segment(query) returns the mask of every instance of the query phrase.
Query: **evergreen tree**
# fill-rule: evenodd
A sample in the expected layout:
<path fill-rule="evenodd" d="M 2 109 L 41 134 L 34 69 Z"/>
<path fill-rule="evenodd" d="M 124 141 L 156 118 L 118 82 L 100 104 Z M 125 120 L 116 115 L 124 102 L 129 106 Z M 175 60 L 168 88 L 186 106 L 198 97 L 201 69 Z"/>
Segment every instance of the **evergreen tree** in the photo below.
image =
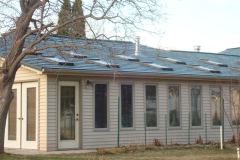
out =
<path fill-rule="evenodd" d="M 62 24 L 66 21 L 70 19 L 71 15 L 71 5 L 69 0 L 64 0 L 63 5 L 61 7 L 61 12 L 60 10 L 58 17 L 59 15 L 58 24 Z M 68 35 L 70 30 L 69 26 L 66 26 L 58 30 L 57 34 L 62 35 Z"/>
<path fill-rule="evenodd" d="M 71 33 L 76 36 L 80 37 L 84 37 L 86 36 L 85 31 L 85 19 L 80 19 L 72 25 L 71 29 Z M 75 0 L 75 1 L 72 8 L 72 14 L 73 18 L 75 18 L 79 16 L 83 16 L 82 1 L 80 0 Z"/>

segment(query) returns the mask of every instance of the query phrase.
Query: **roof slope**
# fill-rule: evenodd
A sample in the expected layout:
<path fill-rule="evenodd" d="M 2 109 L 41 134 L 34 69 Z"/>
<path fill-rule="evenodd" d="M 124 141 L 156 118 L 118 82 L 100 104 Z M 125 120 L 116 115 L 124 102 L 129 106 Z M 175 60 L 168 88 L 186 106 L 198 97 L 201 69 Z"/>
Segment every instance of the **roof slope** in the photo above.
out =
<path fill-rule="evenodd" d="M 41 58 L 41 55 L 28 55 L 23 59 L 22 64 L 27 66 L 38 70 L 45 69 L 79 70 L 96 71 L 114 71 L 111 67 L 97 63 L 90 63 L 95 60 L 90 61 L 86 61 L 86 59 L 99 59 L 104 61 L 110 64 L 114 64 L 119 66 L 119 68 L 114 68 L 116 70 L 122 72 L 127 72 L 156 74 L 179 75 L 207 76 L 214 77 L 218 76 L 221 77 L 225 77 L 232 76 L 239 77 L 239 72 L 235 70 L 230 69 L 230 67 L 235 67 L 240 68 L 240 64 L 235 63 L 240 60 L 240 56 L 236 54 L 229 54 L 225 52 L 222 52 L 218 54 L 214 53 L 197 52 L 181 51 L 169 51 L 157 49 L 142 45 L 140 46 L 141 56 L 137 57 L 134 56 L 135 50 L 135 43 L 123 41 L 118 41 L 102 40 L 88 46 L 96 48 L 94 49 L 86 49 L 78 48 L 73 52 L 87 56 L 84 58 L 80 57 L 76 58 L 70 54 L 63 54 L 63 50 L 66 50 L 66 48 L 61 48 L 60 50 L 54 49 L 49 49 L 41 51 L 42 56 L 52 56 L 52 57 L 64 60 L 64 61 L 73 63 L 73 65 L 61 65 L 52 61 L 50 61 L 45 58 Z M 51 36 L 45 41 L 37 45 L 37 47 L 54 44 L 68 43 L 70 41 L 76 44 L 84 44 L 85 40 L 80 39 L 72 40 L 66 37 Z M 163 70 L 156 67 L 152 67 L 148 65 L 143 65 L 138 62 L 151 62 L 155 65 L 160 65 L 166 67 L 174 69 L 172 70 Z M 130 61 L 122 59 L 118 57 L 113 56 L 109 56 L 110 54 L 115 55 L 120 54 L 130 56 L 130 57 L 139 59 L 139 61 Z M 205 59 L 219 63 L 225 64 L 229 67 L 223 67 L 199 61 L 199 59 Z M 156 58 L 158 56 L 165 57 L 179 61 L 186 62 L 186 65 L 182 64 L 174 63 L 174 61 L 169 61 Z M 1 47 L 2 58 L 6 55 L 7 50 L 9 50 L 10 44 L 9 42 L 6 47 Z M 196 68 L 190 67 L 190 65 L 198 65 L 203 68 L 206 70 L 200 70 Z M 220 73 L 214 73 L 209 72 L 205 68 L 220 71 Z M 34 35 L 30 35 L 25 42 L 30 43 Z"/>

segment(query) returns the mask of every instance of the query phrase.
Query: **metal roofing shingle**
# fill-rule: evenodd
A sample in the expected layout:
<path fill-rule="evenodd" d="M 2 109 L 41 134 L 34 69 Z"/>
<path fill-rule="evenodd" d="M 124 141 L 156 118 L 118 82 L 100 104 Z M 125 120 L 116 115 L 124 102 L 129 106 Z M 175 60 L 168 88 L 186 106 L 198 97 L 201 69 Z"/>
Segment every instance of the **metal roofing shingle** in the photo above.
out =
<path fill-rule="evenodd" d="M 135 44 L 131 42 L 127 42 L 104 40 L 102 40 L 88 46 L 90 47 L 94 47 L 99 49 L 89 49 L 77 48 L 74 52 L 85 55 L 90 59 L 93 58 L 98 58 L 106 61 L 111 64 L 117 64 L 121 67 L 117 71 L 124 72 L 147 73 L 161 74 L 176 75 L 210 76 L 214 77 L 217 76 L 225 77 L 228 76 L 234 76 L 239 77 L 239 72 L 235 70 L 231 70 L 230 67 L 235 67 L 240 68 L 240 64 L 236 64 L 236 61 L 240 61 L 240 57 L 236 54 L 231 55 L 227 49 L 225 52 L 221 52 L 218 54 L 214 53 L 181 51 L 170 51 L 162 50 L 145 46 L 140 46 L 141 56 L 139 57 L 135 57 Z M 80 70 L 103 71 L 111 71 L 114 69 L 95 64 L 84 62 L 84 58 L 74 58 L 71 56 L 65 54 L 61 54 L 54 48 L 50 48 L 40 52 L 43 53 L 43 56 L 50 55 L 60 59 L 65 58 L 69 61 L 74 63 L 74 66 L 62 66 L 49 62 L 45 60 L 39 59 L 37 55 L 28 55 L 23 59 L 22 63 L 27 66 L 41 70 L 41 68 L 49 69 L 53 68 L 57 69 L 57 68 L 65 70 Z M 159 65 L 166 66 L 173 69 L 173 71 L 161 70 L 142 65 L 137 62 L 131 61 L 127 61 L 113 56 L 109 56 L 109 54 L 121 54 L 135 58 L 139 59 L 141 62 L 148 61 Z M 178 60 L 193 65 L 198 65 L 220 71 L 222 73 L 210 73 L 192 68 L 182 65 L 177 64 L 167 61 L 159 59 L 156 59 L 156 56 L 160 56 Z M 67 37 L 54 36 L 50 36 L 49 39 L 37 45 L 39 47 L 47 45 L 60 44 L 63 42 L 67 42 L 71 41 L 77 44 L 84 44 L 85 40 L 80 39 L 72 40 Z M 197 61 L 202 58 L 211 60 L 228 65 L 228 67 L 222 67 L 216 66 L 199 61 Z M 1 53 L 6 53 L 6 48 L 9 49 L 11 43 L 8 43 L 8 46 L 0 48 Z M 34 35 L 30 35 L 26 42 L 30 42 Z M 234 53 L 240 52 L 240 49 L 234 49 Z M 4 58 L 4 55 L 0 56 Z"/>

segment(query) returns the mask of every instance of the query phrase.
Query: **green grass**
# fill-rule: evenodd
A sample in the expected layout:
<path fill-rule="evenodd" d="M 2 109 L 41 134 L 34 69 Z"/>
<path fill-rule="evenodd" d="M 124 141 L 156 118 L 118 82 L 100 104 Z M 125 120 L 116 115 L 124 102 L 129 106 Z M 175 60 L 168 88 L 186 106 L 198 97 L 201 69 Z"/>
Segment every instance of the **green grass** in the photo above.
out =
<path fill-rule="evenodd" d="M 210 160 L 208 159 L 218 160 L 223 159 L 221 160 L 237 159 L 236 149 L 235 145 L 226 144 L 225 149 L 221 150 L 213 146 L 204 146 L 200 147 L 186 146 L 185 147 L 181 146 L 166 147 L 144 146 L 130 146 L 118 148 L 105 149 L 101 149 L 97 152 L 81 154 L 67 154 L 45 155 L 37 155 L 31 156 L 33 155 L 26 156 L 20 155 L 16 155 L 4 153 L 5 154 L 0 154 L 0 159 L 14 160 L 18 159 L 33 160 L 44 160 L 67 159 L 78 159 L 95 160 L 110 159 L 114 160 L 133 159 L 139 159 L 143 160 L 148 159 L 153 159 L 170 160 L 174 159 L 195 160 Z"/>

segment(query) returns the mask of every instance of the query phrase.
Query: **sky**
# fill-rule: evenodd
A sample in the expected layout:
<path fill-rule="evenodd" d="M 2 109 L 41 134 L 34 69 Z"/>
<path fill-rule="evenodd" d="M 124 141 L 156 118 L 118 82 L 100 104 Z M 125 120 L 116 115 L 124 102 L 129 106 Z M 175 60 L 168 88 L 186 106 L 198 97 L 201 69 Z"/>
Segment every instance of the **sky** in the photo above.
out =
<path fill-rule="evenodd" d="M 161 27 L 163 33 L 160 38 L 158 37 L 151 37 L 147 35 L 143 35 L 146 44 L 155 47 L 169 48 L 181 50 L 193 51 L 193 45 L 201 45 L 201 52 L 210 52 L 217 53 L 222 51 L 228 48 L 240 47 L 240 0 L 165 0 L 166 6 L 164 9 L 167 14 L 166 18 L 166 22 L 162 22 Z"/>

